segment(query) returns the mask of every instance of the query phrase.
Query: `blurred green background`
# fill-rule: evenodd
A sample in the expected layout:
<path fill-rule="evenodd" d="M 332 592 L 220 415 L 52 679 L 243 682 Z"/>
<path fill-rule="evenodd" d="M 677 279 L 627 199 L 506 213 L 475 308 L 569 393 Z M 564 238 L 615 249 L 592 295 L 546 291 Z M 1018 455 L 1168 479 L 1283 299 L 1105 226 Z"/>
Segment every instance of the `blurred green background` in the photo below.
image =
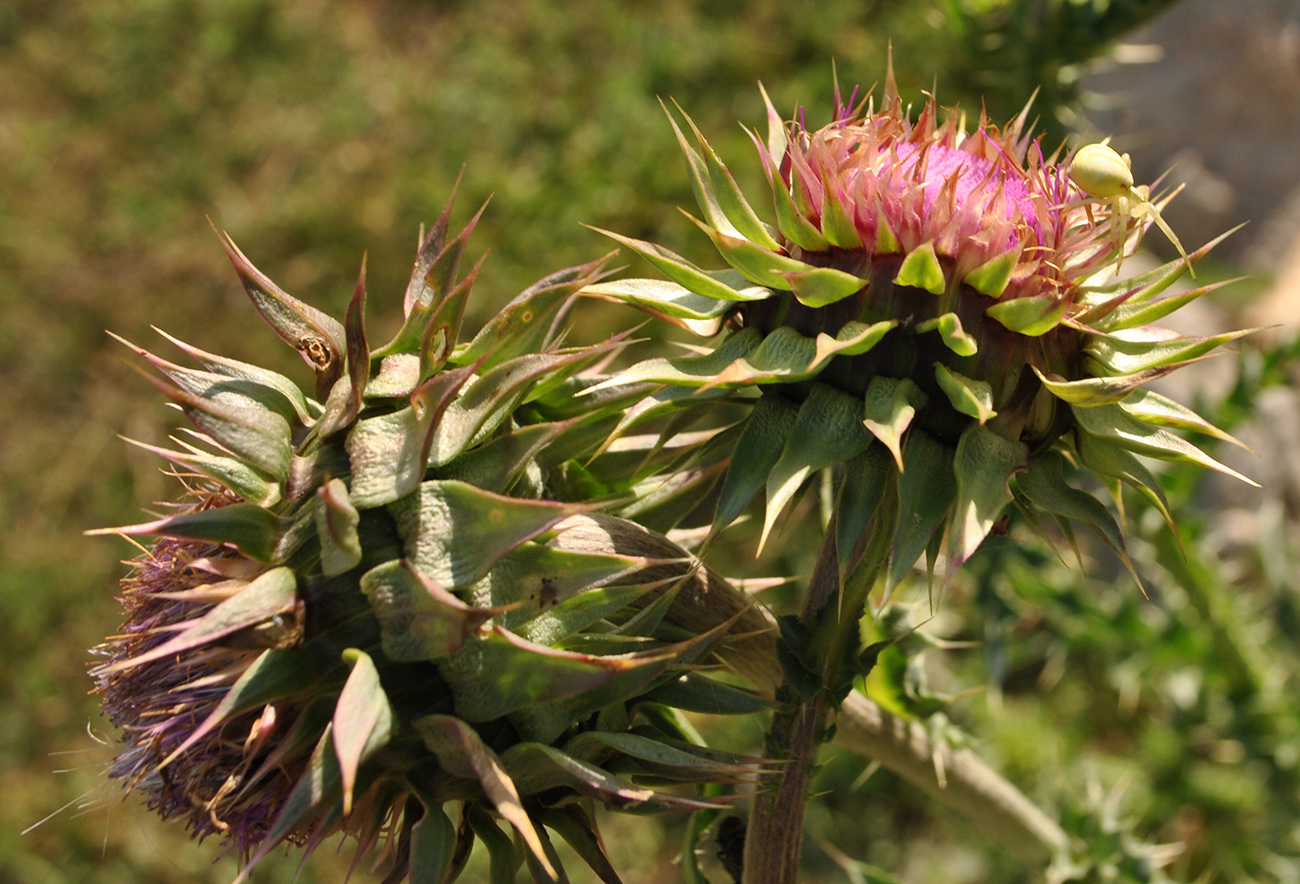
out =
<path fill-rule="evenodd" d="M 1078 121 L 1080 66 L 1168 3 L 1115 0 L 821 0 L 814 9 L 773 0 L 626 4 L 616 0 L 332 1 L 318 0 L 103 0 L 87 3 L 11 0 L 0 6 L 0 416 L 0 884 L 228 881 L 236 866 L 121 797 L 101 776 L 112 751 L 85 673 L 89 648 L 119 624 L 115 590 L 127 544 L 81 536 L 88 528 L 139 521 L 141 508 L 172 493 L 156 461 L 116 437 L 159 443 L 176 423 L 104 329 L 154 347 L 154 325 L 198 346 L 305 378 L 303 367 L 256 319 L 209 226 L 209 218 L 289 293 L 340 316 L 366 252 L 372 321 L 380 338 L 395 326 L 420 224 L 433 220 L 464 166 L 457 218 L 493 197 L 473 242 L 491 254 L 476 289 L 478 321 L 536 278 L 609 250 L 583 223 L 662 243 L 711 267 L 707 244 L 674 208 L 693 205 L 683 162 L 656 99 L 679 101 L 752 193 L 761 173 L 738 121 L 762 126 L 761 79 L 783 114 L 807 103 L 810 124 L 827 118 L 834 60 L 844 85 L 881 81 L 890 40 L 903 93 L 915 102 L 937 82 L 939 101 L 1009 120 L 1041 84 L 1037 106 L 1051 150 Z M 918 657 L 942 689 L 987 688 L 945 710 L 955 739 L 970 739 L 1020 786 L 1081 835 L 1188 843 L 1174 871 L 1187 880 L 1209 870 L 1224 880 L 1300 880 L 1290 857 L 1300 852 L 1300 719 L 1294 706 L 1298 609 L 1286 506 L 1225 560 L 1213 542 L 1215 501 L 1191 472 L 1170 475 L 1190 557 L 1180 559 L 1163 530 L 1134 507 L 1139 565 L 1181 568 L 1180 579 L 1151 578 L 1152 602 L 1104 566 L 1084 579 L 1031 538 L 996 545 L 976 562 L 932 629 L 977 646 Z M 872 880 L 866 867 L 836 865 L 835 848 L 911 882 L 1037 880 L 959 819 L 859 759 L 829 753 L 822 775 L 825 797 L 809 817 L 808 868 L 822 880 Z M 610 850 L 629 882 L 674 880 L 679 824 L 635 818 L 609 823 Z M 1205 404 L 1223 419 L 1244 423 L 1257 390 L 1292 387 L 1294 352 L 1276 344 L 1246 353 L 1240 383 Z M 308 862 L 301 881 L 343 881 L 349 854 L 323 849 Z M 580 334 L 593 338 L 630 320 L 613 308 L 583 306 Z M 261 866 L 254 881 L 291 881 L 296 855 Z M 762 730 L 753 722 L 732 725 L 740 737 L 757 742 Z"/>

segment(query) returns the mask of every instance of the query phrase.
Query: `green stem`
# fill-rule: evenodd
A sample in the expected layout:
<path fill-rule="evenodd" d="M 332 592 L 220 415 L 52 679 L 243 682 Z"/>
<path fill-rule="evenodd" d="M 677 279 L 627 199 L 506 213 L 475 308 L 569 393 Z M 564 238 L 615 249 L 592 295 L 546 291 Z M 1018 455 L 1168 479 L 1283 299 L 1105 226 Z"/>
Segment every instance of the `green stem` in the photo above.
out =
<path fill-rule="evenodd" d="M 821 688 L 809 696 L 801 696 L 787 681 L 776 692 L 783 705 L 774 715 L 767 739 L 767 757 L 783 762 L 782 774 L 774 789 L 759 792 L 751 812 L 744 857 L 744 884 L 794 884 L 798 879 L 798 866 L 809 781 L 820 748 L 827 738 L 827 712 L 838 706 L 853 675 L 844 671 L 852 651 L 855 657 L 859 638 L 858 624 L 868 596 L 887 560 L 897 511 L 895 496 L 886 494 L 861 560 L 850 570 L 848 581 L 842 581 L 836 545 L 836 518 L 832 516 L 810 581 L 801 618 L 803 626 L 812 637 L 808 650 L 814 659 L 804 661 L 819 674 Z"/>

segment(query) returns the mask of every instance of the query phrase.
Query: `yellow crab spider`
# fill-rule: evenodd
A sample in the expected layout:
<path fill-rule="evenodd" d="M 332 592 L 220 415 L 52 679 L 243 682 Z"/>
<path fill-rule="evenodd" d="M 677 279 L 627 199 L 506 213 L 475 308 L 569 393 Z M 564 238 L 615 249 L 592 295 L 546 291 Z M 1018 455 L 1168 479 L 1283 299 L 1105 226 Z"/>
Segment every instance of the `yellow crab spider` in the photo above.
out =
<path fill-rule="evenodd" d="M 1112 217 L 1119 220 L 1113 227 L 1117 255 L 1116 274 L 1122 265 L 1128 218 L 1140 220 L 1149 216 L 1174 245 L 1186 263 L 1192 279 L 1196 278 L 1192 263 L 1177 236 L 1162 217 L 1157 207 L 1150 201 L 1149 188 L 1145 185 L 1134 185 L 1129 154 L 1120 155 L 1104 141 L 1086 145 L 1078 150 L 1071 163 L 1069 177 L 1088 197 L 1108 203 Z M 1087 207 L 1089 220 L 1092 221 L 1090 199 L 1081 203 Z"/>

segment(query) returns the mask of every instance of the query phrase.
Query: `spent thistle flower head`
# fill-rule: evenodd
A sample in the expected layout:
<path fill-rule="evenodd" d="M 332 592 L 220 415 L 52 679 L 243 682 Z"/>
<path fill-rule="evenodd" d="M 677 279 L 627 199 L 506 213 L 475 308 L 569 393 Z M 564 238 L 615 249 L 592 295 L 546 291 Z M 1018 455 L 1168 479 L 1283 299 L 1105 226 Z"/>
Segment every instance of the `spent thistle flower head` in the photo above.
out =
<path fill-rule="evenodd" d="M 674 601 L 684 588 L 713 579 L 690 553 L 656 533 L 581 503 L 544 496 L 566 464 L 582 459 L 582 475 L 624 505 L 639 500 L 627 451 L 598 454 L 603 431 L 617 421 L 618 400 L 549 419 L 571 404 L 566 385 L 621 344 L 563 347 L 563 318 L 576 292 L 601 277 L 601 261 L 553 274 L 522 293 L 467 342 L 458 342 L 464 307 L 479 266 L 460 276 L 459 263 L 474 222 L 449 237 L 450 201 L 419 249 L 405 301 L 405 322 L 388 345 L 371 348 L 364 324 L 364 269 L 342 323 L 281 291 L 226 238 L 222 241 L 255 306 L 279 337 L 296 349 L 316 374 L 310 394 L 281 374 L 171 340 L 198 364 L 188 368 L 134 347 L 163 377 L 154 381 L 195 426 L 173 449 L 144 446 L 169 460 L 188 491 L 170 514 L 149 523 L 98 532 L 159 538 L 139 555 L 122 587 L 126 624 L 96 650 L 104 659 L 91 670 L 107 715 L 122 730 L 122 748 L 110 772 L 165 818 L 182 818 L 198 838 L 216 835 L 251 867 L 282 841 L 313 848 L 335 831 L 355 836 L 359 858 L 377 850 L 393 881 L 443 882 L 456 876 L 478 838 L 500 871 L 526 862 L 541 880 L 560 874 L 548 831 L 558 833 L 604 877 L 608 865 L 589 804 L 639 812 L 688 812 L 718 804 L 640 783 L 730 782 L 752 777 L 750 760 L 696 747 L 675 716 L 677 707 L 754 712 L 764 701 L 696 671 L 734 623 L 756 616 L 737 604 L 706 630 L 675 626 Z"/>
<path fill-rule="evenodd" d="M 1122 530 L 1106 505 L 1066 481 L 1067 462 L 1135 488 L 1169 516 L 1160 484 L 1138 456 L 1191 461 L 1237 476 L 1170 428 L 1229 438 L 1202 418 L 1144 385 L 1248 332 L 1201 337 L 1177 334 L 1152 324 L 1216 286 L 1164 294 L 1214 243 L 1133 279 L 1119 279 L 1115 272 L 1150 222 L 1166 227 L 1148 189 L 1098 169 L 1097 149 L 1074 171 L 1077 155 L 1046 154 L 1026 130 L 1027 110 L 1002 129 L 982 116 L 971 130 L 963 113 L 942 114 L 931 97 L 913 120 L 889 71 L 881 100 L 843 101 L 837 84 L 832 122 L 818 129 L 783 121 L 767 99 L 767 133 L 750 132 L 770 188 L 772 224 L 762 219 L 698 128 L 686 117 L 692 141 L 669 115 L 687 161 L 702 218 L 691 217 L 730 266 L 709 271 L 656 244 L 605 232 L 652 263 L 667 279 L 628 279 L 591 284 L 584 293 L 632 304 L 702 335 L 726 334 L 708 353 L 639 362 L 602 385 L 660 384 L 633 412 L 659 414 L 702 409 L 722 397 L 747 399 L 753 407 L 734 448 L 712 526 L 715 534 L 736 519 L 760 490 L 767 493 L 763 539 L 809 475 L 835 467 L 839 558 L 846 569 L 861 558 L 869 524 L 885 501 L 897 520 L 887 548 L 889 581 L 896 584 L 927 549 L 932 555 L 946 542 L 950 574 L 976 550 L 1014 498 L 1025 512 L 1085 523 L 1128 562 Z"/>

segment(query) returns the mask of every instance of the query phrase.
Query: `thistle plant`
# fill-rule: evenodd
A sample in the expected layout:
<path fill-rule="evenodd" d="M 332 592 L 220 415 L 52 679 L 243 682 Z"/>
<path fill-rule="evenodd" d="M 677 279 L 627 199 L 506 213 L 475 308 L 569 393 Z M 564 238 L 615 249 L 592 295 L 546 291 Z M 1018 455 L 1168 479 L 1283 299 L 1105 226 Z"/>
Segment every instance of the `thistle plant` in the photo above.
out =
<path fill-rule="evenodd" d="M 1159 210 L 1170 197 L 1133 184 L 1126 160 L 1103 145 L 1083 154 L 1045 153 L 1025 129 L 1028 110 L 1001 129 L 982 116 L 971 130 L 961 113 L 942 115 L 932 97 L 913 120 L 890 73 L 880 100 L 843 101 L 837 84 L 832 122 L 817 130 L 782 119 L 767 99 L 767 136 L 750 132 L 770 188 L 772 224 L 762 219 L 698 128 L 682 113 L 693 139 L 669 116 L 687 162 L 702 218 L 687 215 L 715 245 L 728 267 L 709 271 L 656 244 L 605 232 L 652 264 L 667 279 L 625 279 L 588 285 L 585 294 L 628 303 L 717 341 L 701 354 L 639 361 L 599 387 L 652 383 L 661 387 L 631 408 L 623 429 L 637 426 L 640 416 L 672 414 L 682 425 L 721 401 L 749 403 L 716 504 L 709 538 L 728 528 L 760 493 L 764 498 L 760 548 L 775 534 L 783 512 L 812 477 L 824 474 L 825 542 L 805 591 L 802 613 L 781 618 L 783 685 L 767 745 L 786 773 L 754 806 L 745 863 L 747 882 L 795 880 L 807 771 L 830 730 L 827 712 L 839 706 L 870 662 L 860 657 L 859 621 L 878 582 L 891 593 L 924 554 L 931 577 L 940 561 L 943 586 L 997 527 L 1011 504 L 1031 522 L 1054 521 L 1074 545 L 1076 524 L 1088 527 L 1134 572 L 1116 512 L 1070 477 L 1081 469 L 1100 479 L 1119 505 L 1123 485 L 1137 490 L 1175 527 L 1160 482 L 1140 458 L 1188 461 L 1243 478 L 1170 429 L 1232 437 L 1145 385 L 1249 332 L 1200 337 L 1176 334 L 1153 324 L 1216 286 L 1165 294 L 1215 243 L 1141 275 L 1122 279 L 1117 272 L 1152 220 L 1165 229 Z"/>
<path fill-rule="evenodd" d="M 764 623 L 742 602 L 717 615 L 714 628 L 683 630 L 675 598 L 712 579 L 691 554 L 660 535 L 584 503 L 545 498 L 547 477 L 581 456 L 585 478 L 612 493 L 606 511 L 627 505 L 637 465 L 673 457 L 633 446 L 592 457 L 617 414 L 617 402 L 557 420 L 543 420 L 548 401 L 567 402 L 566 384 L 619 346 L 619 339 L 592 347 L 563 347 L 564 316 L 577 290 L 600 279 L 602 261 L 550 275 L 515 299 L 469 340 L 459 344 L 461 318 L 479 266 L 460 276 L 459 264 L 474 222 L 449 237 L 450 201 L 420 247 L 405 300 L 405 322 L 389 344 L 372 349 L 366 336 L 364 271 L 341 323 L 282 291 L 225 238 L 224 245 L 257 311 L 315 372 L 315 389 L 307 393 L 281 374 L 168 339 L 198 364 L 187 368 L 134 347 L 163 377 L 154 381 L 195 426 L 173 449 L 144 446 L 170 461 L 185 493 L 157 521 L 100 532 L 158 538 L 137 557 L 124 584 L 125 625 L 99 647 L 92 678 L 124 742 L 110 773 L 165 818 L 182 818 L 196 837 L 216 836 L 245 862 L 240 881 L 275 846 L 286 841 L 313 849 L 332 833 L 345 832 L 386 871 L 386 881 L 441 882 L 456 878 L 477 839 L 487 845 L 493 881 L 511 880 L 523 862 L 538 881 L 563 879 L 550 833 L 558 833 L 605 880 L 617 880 L 600 840 L 592 803 L 636 813 L 690 812 L 719 803 L 658 786 L 753 779 L 755 760 L 701 748 L 679 709 L 755 712 L 764 702 L 740 688 L 714 683 L 700 665 L 731 642 L 729 627 Z"/>
<path fill-rule="evenodd" d="M 404 301 L 405 322 L 391 342 L 371 348 L 365 328 L 364 270 L 341 323 L 280 290 L 225 237 L 222 241 L 258 313 L 315 373 L 310 392 L 268 370 L 169 339 L 199 367 L 184 367 L 131 345 L 163 377 L 153 381 L 195 425 L 172 449 L 144 445 L 170 462 L 185 493 L 158 520 L 103 532 L 153 538 L 122 585 L 127 620 L 91 674 L 124 744 L 111 772 L 164 817 L 183 819 L 197 837 L 217 836 L 246 862 L 240 879 L 278 843 L 314 846 L 341 830 L 394 881 L 454 881 L 477 840 L 489 851 L 492 881 L 510 881 L 523 863 L 536 881 L 564 880 L 550 833 L 560 834 L 605 882 L 619 880 L 601 844 L 594 805 L 638 813 L 697 812 L 693 839 L 743 782 L 754 790 L 742 867 L 745 882 L 794 882 L 810 768 L 832 734 L 916 780 L 912 730 L 892 727 L 854 686 L 880 648 L 864 648 L 860 624 L 874 590 L 891 593 L 922 560 L 942 589 L 1014 507 L 1031 523 L 1054 522 L 1072 545 L 1081 523 L 1132 569 L 1122 526 L 1121 488 L 1132 487 L 1174 524 L 1158 480 L 1140 457 L 1187 461 L 1237 475 L 1171 429 L 1232 437 L 1145 385 L 1247 332 L 1184 337 L 1152 324 L 1216 286 L 1167 294 L 1214 242 L 1136 278 L 1118 278 L 1119 266 L 1170 197 L 1113 174 L 1119 155 L 1044 154 L 1021 115 L 1003 129 L 925 104 L 914 120 L 889 75 L 879 103 L 835 95 L 832 123 L 818 130 L 783 120 L 767 100 L 767 134 L 751 133 L 770 187 L 773 224 L 762 219 L 689 116 L 690 139 L 670 112 L 703 216 L 692 218 L 729 266 L 709 271 L 655 244 L 608 232 L 667 278 L 606 280 L 604 259 L 543 278 L 462 342 L 462 315 L 480 266 L 459 270 L 476 218 L 450 236 L 451 201 L 421 243 Z M 758 547 L 774 542 L 795 497 L 820 477 L 824 537 L 798 613 L 774 619 L 697 558 L 762 495 Z M 624 362 L 627 334 L 593 345 L 567 345 L 570 306 L 579 295 L 627 303 L 711 339 L 688 356 Z M 752 714 L 772 709 L 764 760 L 704 746 L 682 712 Z M 951 803 L 980 814 L 982 796 L 1011 788 L 965 753 L 949 769 Z M 1001 813 L 1051 853 L 1069 852 L 1067 836 L 1018 795 Z M 753 691 L 710 677 L 717 666 L 750 679 Z M 1087 473 L 1115 499 L 1095 497 Z M 692 849 L 682 864 L 698 880 Z"/>

